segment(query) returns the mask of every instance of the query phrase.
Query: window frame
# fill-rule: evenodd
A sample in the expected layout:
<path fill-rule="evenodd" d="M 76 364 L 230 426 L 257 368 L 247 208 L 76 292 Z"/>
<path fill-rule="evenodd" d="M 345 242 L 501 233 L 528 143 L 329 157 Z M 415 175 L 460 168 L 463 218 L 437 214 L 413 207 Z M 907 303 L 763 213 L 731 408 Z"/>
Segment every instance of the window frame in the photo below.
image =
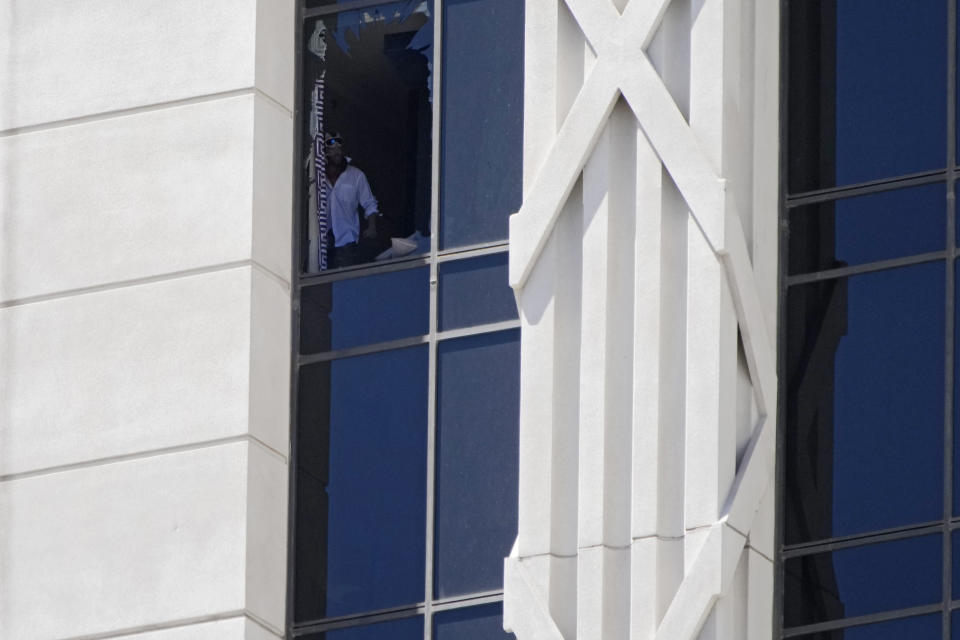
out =
<path fill-rule="evenodd" d="M 953 513 L 954 443 L 955 418 L 954 414 L 955 336 L 957 307 L 956 270 L 960 263 L 960 249 L 957 242 L 956 201 L 960 170 L 957 155 L 958 0 L 947 0 L 946 83 L 946 155 L 944 168 L 795 193 L 789 190 L 790 152 L 790 10 L 792 4 L 803 0 L 780 0 L 780 92 L 780 131 L 778 274 L 778 322 L 777 335 L 778 407 L 776 441 L 774 553 L 774 580 L 771 636 L 777 640 L 936 613 L 941 613 L 943 638 L 950 640 L 953 613 L 960 610 L 960 594 L 953 596 L 953 535 L 960 530 L 960 512 Z M 939 520 L 887 529 L 785 545 L 786 445 L 788 383 L 787 358 L 787 294 L 792 286 L 838 279 L 911 265 L 936 262 L 945 265 L 944 433 L 943 514 Z M 785 566 L 787 560 L 875 543 L 913 538 L 940 533 L 942 540 L 941 602 L 933 604 L 848 617 L 790 628 L 784 628 Z M 794 275 L 789 274 L 789 221 L 791 212 L 805 205 L 832 202 L 851 197 L 880 193 L 941 181 L 945 187 L 946 238 L 944 250 Z"/>
<path fill-rule="evenodd" d="M 435 598 L 435 528 L 437 456 L 437 404 L 438 348 L 440 342 L 471 336 L 519 329 L 521 322 L 517 319 L 439 331 L 439 269 L 441 264 L 484 256 L 506 254 L 510 243 L 506 239 L 440 250 L 440 197 L 443 89 L 443 22 L 444 0 L 433 0 L 433 58 L 431 142 L 430 249 L 428 253 L 362 264 L 310 274 L 303 271 L 302 217 L 305 205 L 303 159 L 306 148 L 304 144 L 304 93 L 309 90 L 302 80 L 305 51 L 304 25 L 309 21 L 343 12 L 392 4 L 398 0 L 358 0 L 309 8 L 305 7 L 307 0 L 297 0 L 295 19 L 295 87 L 293 163 L 294 185 L 291 257 L 293 269 L 291 288 L 290 448 L 288 463 L 288 517 L 286 614 L 285 637 L 289 639 L 330 631 L 419 616 L 424 619 L 424 640 L 431 640 L 433 631 L 432 613 L 503 602 L 503 589 L 499 589 L 444 598 Z M 298 381 L 300 368 L 319 362 L 392 350 L 422 344 L 428 345 L 426 538 L 424 588 L 425 600 L 406 606 L 300 622 L 295 621 L 296 534 Z M 416 268 L 429 266 L 429 321 L 428 334 L 312 354 L 300 354 L 300 303 L 303 289 L 356 278 Z"/>

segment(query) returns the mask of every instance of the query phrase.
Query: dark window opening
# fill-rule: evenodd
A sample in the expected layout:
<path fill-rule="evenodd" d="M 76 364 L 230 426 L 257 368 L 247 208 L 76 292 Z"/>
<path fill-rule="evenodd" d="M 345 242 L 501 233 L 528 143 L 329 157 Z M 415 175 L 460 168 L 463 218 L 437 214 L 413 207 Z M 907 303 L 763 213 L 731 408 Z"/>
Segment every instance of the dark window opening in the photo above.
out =
<path fill-rule="evenodd" d="M 430 240 L 433 24 L 431 2 L 398 2 L 335 14 L 305 21 L 306 50 L 303 56 L 303 94 L 305 173 L 303 271 L 310 273 L 428 252 Z"/>

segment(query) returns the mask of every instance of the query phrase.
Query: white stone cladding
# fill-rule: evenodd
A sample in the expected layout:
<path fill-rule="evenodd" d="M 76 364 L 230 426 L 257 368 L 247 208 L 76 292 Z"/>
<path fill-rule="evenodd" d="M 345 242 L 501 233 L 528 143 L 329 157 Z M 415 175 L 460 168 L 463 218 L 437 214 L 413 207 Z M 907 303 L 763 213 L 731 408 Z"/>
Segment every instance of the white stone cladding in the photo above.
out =
<path fill-rule="evenodd" d="M 289 403 L 291 225 L 295 0 L 75 0 L 8 0 L 0 4 L 0 637 L 4 640 L 91 638 L 258 640 L 282 637 L 285 620 Z"/>
<path fill-rule="evenodd" d="M 510 276 L 521 313 L 520 507 L 517 543 L 505 564 L 504 624 L 521 640 L 695 640 L 759 640 L 772 636 L 774 435 L 776 410 L 775 344 L 777 279 L 779 3 L 762 0 L 526 0 L 524 202 L 510 226 Z"/>

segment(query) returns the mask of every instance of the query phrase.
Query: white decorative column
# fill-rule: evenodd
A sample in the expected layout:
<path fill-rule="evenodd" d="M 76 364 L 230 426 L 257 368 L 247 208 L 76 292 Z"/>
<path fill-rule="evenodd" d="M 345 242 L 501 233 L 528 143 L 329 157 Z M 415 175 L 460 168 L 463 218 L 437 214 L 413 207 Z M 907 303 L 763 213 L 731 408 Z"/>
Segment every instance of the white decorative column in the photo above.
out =
<path fill-rule="evenodd" d="M 775 336 L 777 267 L 778 3 L 744 0 L 526 0 L 524 204 L 511 221 L 510 278 L 518 299 L 522 322 L 519 528 L 517 542 L 505 565 L 505 627 L 522 640 L 650 639 L 670 640 L 768 638 L 772 629 L 773 450 L 776 408 Z"/>
<path fill-rule="evenodd" d="M 285 615 L 290 327 L 290 272 L 294 0 L 141 0 L 8 0 L 0 5 L 0 635 L 5 640 L 86 638 L 217 639 L 282 638 Z"/>

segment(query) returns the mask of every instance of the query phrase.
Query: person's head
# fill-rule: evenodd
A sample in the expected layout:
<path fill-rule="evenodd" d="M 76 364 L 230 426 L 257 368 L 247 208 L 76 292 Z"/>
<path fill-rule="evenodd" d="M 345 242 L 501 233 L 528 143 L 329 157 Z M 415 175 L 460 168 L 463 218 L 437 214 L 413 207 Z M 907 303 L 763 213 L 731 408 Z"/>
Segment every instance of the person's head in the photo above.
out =
<path fill-rule="evenodd" d="M 343 138 L 337 131 L 329 131 L 324 134 L 324 152 L 327 159 L 331 162 L 337 164 L 344 161 Z"/>

